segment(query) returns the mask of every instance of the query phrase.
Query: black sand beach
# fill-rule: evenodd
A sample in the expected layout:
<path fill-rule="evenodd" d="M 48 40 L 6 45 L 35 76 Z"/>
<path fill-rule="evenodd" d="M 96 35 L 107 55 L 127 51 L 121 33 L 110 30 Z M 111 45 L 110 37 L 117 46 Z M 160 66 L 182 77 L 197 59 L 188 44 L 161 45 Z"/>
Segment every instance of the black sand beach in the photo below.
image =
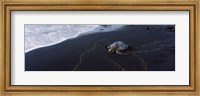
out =
<path fill-rule="evenodd" d="M 26 53 L 25 56 L 25 71 L 73 71 L 71 70 L 78 71 L 175 71 L 175 33 L 173 25 L 169 26 L 163 25 L 128 25 L 118 30 L 111 32 L 100 32 L 92 34 L 84 35 L 71 39 L 65 41 L 58 44 L 46 47 L 36 49 Z M 107 46 L 112 43 L 119 40 L 124 42 L 130 45 L 132 47 L 128 50 L 134 51 L 130 55 L 126 55 L 110 54 L 107 50 Z"/>

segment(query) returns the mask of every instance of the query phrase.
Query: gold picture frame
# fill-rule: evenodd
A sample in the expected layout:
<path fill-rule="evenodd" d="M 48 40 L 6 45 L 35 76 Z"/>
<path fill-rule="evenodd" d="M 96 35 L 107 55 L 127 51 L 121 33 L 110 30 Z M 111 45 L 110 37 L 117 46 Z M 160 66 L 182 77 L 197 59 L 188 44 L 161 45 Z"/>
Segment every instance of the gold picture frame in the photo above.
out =
<path fill-rule="evenodd" d="M 85 95 L 85 96 L 89 95 L 93 96 L 98 95 L 105 95 L 112 96 L 116 95 L 123 96 L 136 96 L 134 95 L 143 96 L 163 96 L 161 95 L 168 96 L 200 96 L 200 91 L 199 87 L 200 82 L 199 71 L 200 73 L 199 57 L 200 53 L 199 53 L 198 49 L 200 45 L 198 41 L 199 39 L 199 35 L 198 33 L 200 29 L 199 22 L 200 24 L 200 1 L 198 0 L 150 0 L 148 1 L 142 0 L 92 0 L 94 1 L 88 0 L 76 0 L 72 1 L 68 0 L 56 0 L 56 2 L 52 0 L 35 1 L 33 0 L 4 0 L 1 4 L 1 20 L 0 18 L 1 24 L 0 28 L 1 33 L 0 35 L 1 39 L 0 44 L 1 44 L 0 51 L 0 67 L 1 75 L 0 73 L 1 81 L 1 95 L 12 96 L 28 96 L 32 95 L 37 96 L 63 96 L 67 95 L 78 96 Z M 122 10 L 120 11 L 133 10 L 160 11 L 165 10 L 174 11 L 172 10 L 180 11 L 189 10 L 190 20 L 190 52 L 190 79 L 189 81 L 190 85 L 186 85 L 176 86 L 177 85 L 169 86 L 152 86 L 148 85 L 142 86 L 109 86 L 65 86 L 23 86 L 19 85 L 13 86 L 11 84 L 11 77 L 10 54 L 11 54 L 10 50 L 11 48 L 10 43 L 11 39 L 10 34 L 11 29 L 10 26 L 11 24 L 10 19 L 12 10 L 51 10 L 55 11 L 64 10 L 96 10 L 94 11 L 103 10 Z"/>

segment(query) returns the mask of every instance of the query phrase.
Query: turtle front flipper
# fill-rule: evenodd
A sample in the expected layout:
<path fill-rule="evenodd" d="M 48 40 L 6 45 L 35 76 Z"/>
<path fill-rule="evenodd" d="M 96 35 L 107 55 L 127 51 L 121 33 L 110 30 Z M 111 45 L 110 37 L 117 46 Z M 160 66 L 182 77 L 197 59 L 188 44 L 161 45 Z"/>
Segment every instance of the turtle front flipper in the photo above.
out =
<path fill-rule="evenodd" d="M 116 50 L 116 53 L 120 55 L 130 55 L 128 53 L 124 53 L 120 51 L 122 50 Z"/>

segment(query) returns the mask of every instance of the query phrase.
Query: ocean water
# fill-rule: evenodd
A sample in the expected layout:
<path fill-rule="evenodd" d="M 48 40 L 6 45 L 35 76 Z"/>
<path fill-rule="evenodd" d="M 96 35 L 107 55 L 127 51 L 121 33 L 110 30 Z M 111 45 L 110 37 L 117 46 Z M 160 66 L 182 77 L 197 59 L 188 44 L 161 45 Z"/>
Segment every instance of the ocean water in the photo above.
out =
<path fill-rule="evenodd" d="M 28 52 L 35 49 L 39 48 L 53 45 L 61 42 L 71 38 L 74 38 L 80 35 L 81 34 L 88 34 L 98 32 L 107 32 L 111 31 L 116 30 L 122 27 L 124 25 L 90 25 L 70 24 L 71 25 L 63 24 L 25 24 L 25 52 Z"/>

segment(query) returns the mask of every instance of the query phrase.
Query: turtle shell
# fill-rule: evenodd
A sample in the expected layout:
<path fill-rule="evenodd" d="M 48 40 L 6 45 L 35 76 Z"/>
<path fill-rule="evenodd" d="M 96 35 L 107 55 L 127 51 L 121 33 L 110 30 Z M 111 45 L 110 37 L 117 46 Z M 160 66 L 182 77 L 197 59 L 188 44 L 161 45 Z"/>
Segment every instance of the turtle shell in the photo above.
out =
<path fill-rule="evenodd" d="M 128 47 L 128 45 L 121 41 L 117 41 L 112 44 L 114 45 L 118 48 L 122 50 L 126 50 Z"/>

